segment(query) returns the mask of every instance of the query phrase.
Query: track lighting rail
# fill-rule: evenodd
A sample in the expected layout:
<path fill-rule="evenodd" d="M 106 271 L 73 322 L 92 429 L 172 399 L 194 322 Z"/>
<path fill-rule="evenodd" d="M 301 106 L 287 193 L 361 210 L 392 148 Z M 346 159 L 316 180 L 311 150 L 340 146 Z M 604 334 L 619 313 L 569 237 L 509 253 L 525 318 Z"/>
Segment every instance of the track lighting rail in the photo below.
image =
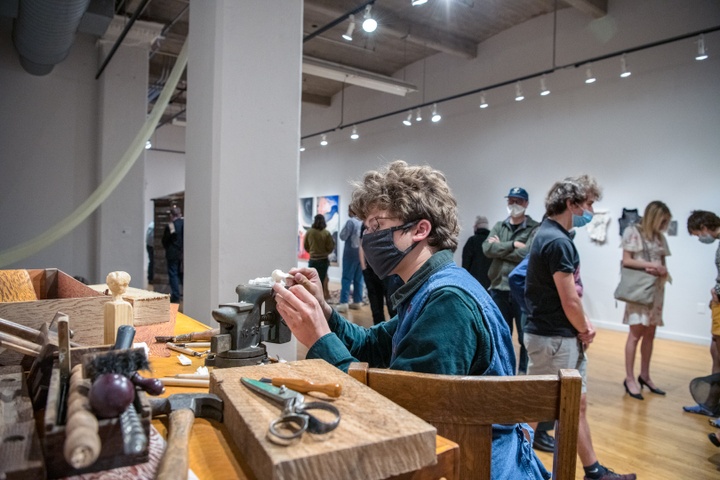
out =
<path fill-rule="evenodd" d="M 720 25 L 702 30 L 672 37 L 606 54 L 559 66 L 489 85 L 484 86 L 468 91 L 421 103 L 410 107 L 406 106 L 401 109 L 360 120 L 356 120 L 349 124 L 341 124 L 335 127 L 303 136 L 302 140 L 315 137 L 336 131 L 340 131 L 354 125 L 360 125 L 393 116 L 403 114 L 410 110 L 421 108 L 454 100 L 487 91 L 550 74 L 562 69 L 578 68 L 584 65 L 635 52 L 645 50 L 713 32 L 720 31 Z"/>

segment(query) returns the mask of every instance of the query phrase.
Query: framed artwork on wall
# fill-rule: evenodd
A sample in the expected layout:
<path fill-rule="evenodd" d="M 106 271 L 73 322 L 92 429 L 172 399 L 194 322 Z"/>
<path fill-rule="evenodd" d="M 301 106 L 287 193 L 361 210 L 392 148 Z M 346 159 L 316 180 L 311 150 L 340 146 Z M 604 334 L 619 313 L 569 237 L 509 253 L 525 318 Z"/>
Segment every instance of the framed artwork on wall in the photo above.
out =
<path fill-rule="evenodd" d="M 312 225 L 314 213 L 314 197 L 305 197 L 303 198 L 299 198 L 298 207 L 298 243 L 297 245 L 298 259 L 305 260 L 309 260 L 309 253 L 304 248 L 304 241 L 305 233 Z"/>
<path fill-rule="evenodd" d="M 299 198 L 298 205 L 298 242 L 297 247 L 298 259 L 303 260 L 309 260 L 309 254 L 304 248 L 304 240 L 305 234 L 312 226 L 314 216 L 321 213 L 325 218 L 327 225 L 327 229 L 331 234 L 336 245 L 334 251 L 330 254 L 329 258 L 331 265 L 338 266 L 337 244 L 340 226 L 339 205 L 339 195 L 328 195 L 330 196 L 307 197 Z"/>

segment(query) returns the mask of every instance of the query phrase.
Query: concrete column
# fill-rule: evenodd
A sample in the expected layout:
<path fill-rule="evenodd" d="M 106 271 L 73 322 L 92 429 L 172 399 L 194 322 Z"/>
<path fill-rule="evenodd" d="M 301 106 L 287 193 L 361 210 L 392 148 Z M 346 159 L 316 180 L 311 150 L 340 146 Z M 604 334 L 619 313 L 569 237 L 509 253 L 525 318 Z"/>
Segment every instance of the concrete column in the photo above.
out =
<path fill-rule="evenodd" d="M 159 34 L 162 26 L 146 22 L 136 22 L 98 80 L 99 94 L 99 175 L 98 183 L 103 180 L 116 165 L 145 122 L 147 116 L 148 56 L 150 45 Z M 98 210 L 97 266 L 96 277 L 102 283 L 109 272 L 119 270 L 127 271 L 132 277 L 130 286 L 143 289 L 145 285 L 144 269 L 145 229 L 143 214 L 144 182 L 144 152 L 123 180 Z M 122 30 L 127 19 L 116 17 L 98 44 L 98 69 L 105 59 Z"/>
<path fill-rule="evenodd" d="M 190 8 L 186 150 L 185 272 L 184 313 L 209 324 L 214 324 L 210 314 L 220 303 L 237 301 L 236 286 L 253 278 L 269 276 L 276 267 L 286 270 L 296 265 L 297 213 L 301 88 L 302 28 L 302 2 L 295 0 L 245 0 L 241 2 L 220 0 L 212 2 L 192 2 Z M 295 341 L 272 350 L 287 358 L 295 358 Z"/>

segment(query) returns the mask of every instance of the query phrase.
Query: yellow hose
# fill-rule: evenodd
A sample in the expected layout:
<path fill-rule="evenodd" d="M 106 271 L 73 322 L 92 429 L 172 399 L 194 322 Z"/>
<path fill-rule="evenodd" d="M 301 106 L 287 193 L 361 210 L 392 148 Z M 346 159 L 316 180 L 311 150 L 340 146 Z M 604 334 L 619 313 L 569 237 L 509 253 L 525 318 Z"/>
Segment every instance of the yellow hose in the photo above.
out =
<path fill-rule="evenodd" d="M 79 225 L 103 203 L 119 184 L 140 156 L 167 106 L 178 82 L 187 64 L 187 40 L 186 40 L 166 84 L 163 89 L 150 115 L 118 163 L 108 176 L 86 200 L 67 217 L 36 237 L 23 243 L 0 252 L 0 268 L 4 267 L 24 259 L 42 250 L 66 235 Z"/>

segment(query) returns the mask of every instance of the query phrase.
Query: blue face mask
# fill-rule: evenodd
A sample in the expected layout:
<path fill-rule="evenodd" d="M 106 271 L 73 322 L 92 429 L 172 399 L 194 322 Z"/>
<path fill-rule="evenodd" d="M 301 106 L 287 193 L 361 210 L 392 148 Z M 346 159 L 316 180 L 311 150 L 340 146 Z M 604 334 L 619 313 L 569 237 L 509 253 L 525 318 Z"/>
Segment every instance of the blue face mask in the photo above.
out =
<path fill-rule="evenodd" d="M 396 230 L 405 230 L 415 225 L 417 221 L 406 223 L 406 224 L 385 229 L 370 233 L 365 233 L 361 238 L 361 244 L 364 256 L 366 260 L 377 276 L 381 279 L 388 277 L 403 259 L 418 243 L 414 243 L 404 251 L 399 250 L 395 245 L 393 235 Z"/>
<path fill-rule="evenodd" d="M 583 210 L 582 216 L 572 215 L 573 227 L 577 228 L 582 227 L 586 225 L 591 221 L 593 217 L 593 213 L 587 210 Z"/>
<path fill-rule="evenodd" d="M 698 235 L 698 239 L 701 243 L 706 244 L 712 244 L 715 240 L 715 239 L 712 235 L 708 234 Z"/>

